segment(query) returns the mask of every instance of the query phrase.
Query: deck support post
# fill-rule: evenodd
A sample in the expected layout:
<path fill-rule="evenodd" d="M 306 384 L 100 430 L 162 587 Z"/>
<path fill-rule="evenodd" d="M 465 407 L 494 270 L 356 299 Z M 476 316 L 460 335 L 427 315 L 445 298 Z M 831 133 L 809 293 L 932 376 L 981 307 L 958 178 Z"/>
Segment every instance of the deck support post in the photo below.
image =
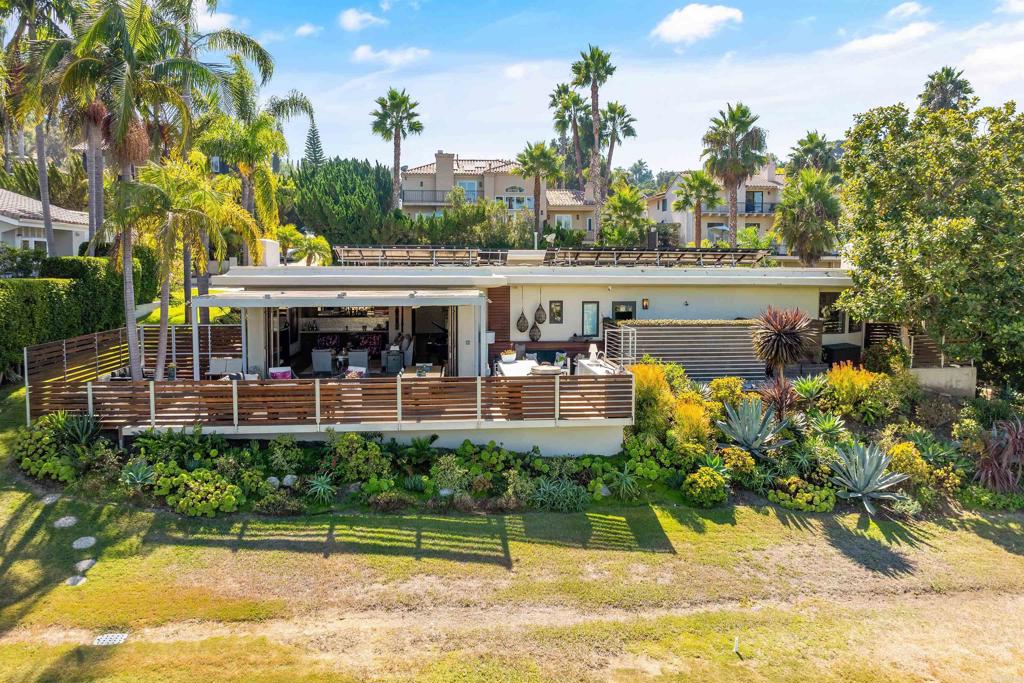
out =
<path fill-rule="evenodd" d="M 191 314 L 192 339 L 193 373 L 193 380 L 197 381 L 200 380 L 199 330 L 198 325 L 198 316 Z"/>
<path fill-rule="evenodd" d="M 150 420 L 151 427 L 155 428 L 156 424 L 155 391 L 155 382 L 151 380 L 149 382 L 149 398 Z"/>
<path fill-rule="evenodd" d="M 232 408 L 233 424 L 236 429 L 239 423 L 238 410 L 238 385 L 237 380 L 232 380 Z"/>
<path fill-rule="evenodd" d="M 26 421 L 26 426 L 31 426 L 30 390 L 29 377 L 28 352 L 27 347 L 23 347 L 23 368 L 25 388 L 25 399 Z"/>
<path fill-rule="evenodd" d="M 90 416 L 94 416 L 93 391 L 92 382 L 86 382 L 87 405 L 88 415 Z"/>
<path fill-rule="evenodd" d="M 402 422 L 402 378 L 400 374 L 396 378 L 396 415 L 398 424 Z"/>
<path fill-rule="evenodd" d="M 478 375 L 476 378 L 476 418 L 478 422 L 482 420 L 482 378 Z"/>
<path fill-rule="evenodd" d="M 318 431 L 321 420 L 321 403 L 320 380 L 321 379 L 317 378 L 314 381 L 315 403 L 315 419 Z"/>
<path fill-rule="evenodd" d="M 555 376 L 554 391 L 554 418 L 556 422 L 560 419 L 560 380 L 561 374 Z"/>

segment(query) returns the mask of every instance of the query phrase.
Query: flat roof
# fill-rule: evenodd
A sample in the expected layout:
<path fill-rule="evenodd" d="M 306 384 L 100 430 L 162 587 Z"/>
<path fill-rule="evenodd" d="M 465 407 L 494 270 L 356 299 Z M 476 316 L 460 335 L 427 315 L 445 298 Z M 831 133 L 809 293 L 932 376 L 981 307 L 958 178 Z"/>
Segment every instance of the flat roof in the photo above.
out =
<path fill-rule="evenodd" d="M 775 267 L 754 268 L 746 267 L 573 266 L 382 266 L 285 266 L 234 267 L 227 274 L 212 276 L 215 286 L 271 290 L 298 287 L 316 289 L 343 287 L 368 288 L 497 287 L 512 285 L 568 284 L 577 285 L 697 285 L 728 286 L 750 285 L 846 287 L 853 283 L 849 270 Z"/>
<path fill-rule="evenodd" d="M 484 292 L 476 289 L 436 289 L 432 290 L 404 289 L 377 290 L 345 289 L 319 290 L 302 289 L 296 290 L 252 291 L 230 291 L 192 297 L 193 307 L 276 308 L 284 304 L 294 307 L 353 307 L 429 305 L 435 306 L 482 305 L 486 298 Z"/>

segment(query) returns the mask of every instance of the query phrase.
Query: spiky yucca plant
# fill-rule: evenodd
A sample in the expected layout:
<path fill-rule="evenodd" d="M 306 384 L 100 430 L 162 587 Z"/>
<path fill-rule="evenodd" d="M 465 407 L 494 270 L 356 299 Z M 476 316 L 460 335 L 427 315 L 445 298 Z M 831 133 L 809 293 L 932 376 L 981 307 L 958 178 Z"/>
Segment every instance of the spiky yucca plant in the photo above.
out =
<path fill-rule="evenodd" d="M 765 382 L 759 387 L 758 392 L 765 403 L 776 411 L 776 413 L 780 418 L 785 416 L 795 404 L 798 397 L 793 388 L 792 384 L 785 377 L 778 376 Z"/>
<path fill-rule="evenodd" d="M 770 306 L 755 319 L 752 331 L 753 348 L 757 357 L 773 368 L 776 377 L 782 377 L 785 366 L 799 361 L 807 356 L 812 349 L 814 333 L 811 319 L 799 309 L 780 309 Z"/>
<path fill-rule="evenodd" d="M 829 464 L 835 475 L 830 479 L 840 490 L 836 492 L 838 497 L 850 500 L 860 500 L 868 514 L 875 515 L 875 508 L 873 502 L 879 500 L 904 500 L 907 496 L 887 490 L 907 479 L 909 475 L 885 471 L 891 459 L 874 444 L 866 445 L 856 442 L 838 447 L 839 461 Z"/>

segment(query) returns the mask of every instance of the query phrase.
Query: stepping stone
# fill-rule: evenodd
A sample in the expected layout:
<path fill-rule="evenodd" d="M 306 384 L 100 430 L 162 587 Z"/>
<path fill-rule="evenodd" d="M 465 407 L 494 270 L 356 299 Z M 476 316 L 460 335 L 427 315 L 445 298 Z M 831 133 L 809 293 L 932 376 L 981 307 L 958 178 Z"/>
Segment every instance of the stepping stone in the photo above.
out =
<path fill-rule="evenodd" d="M 58 529 L 70 528 L 77 524 L 77 517 L 68 515 L 70 516 L 65 516 L 58 519 L 53 523 L 53 526 Z"/>
<path fill-rule="evenodd" d="M 96 559 L 85 559 L 75 563 L 74 567 L 75 571 L 80 574 L 84 574 L 96 564 Z"/>
<path fill-rule="evenodd" d="M 109 646 L 122 644 L 126 641 L 128 634 L 126 633 L 106 633 L 98 636 L 94 639 L 93 646 Z"/>
<path fill-rule="evenodd" d="M 77 539 L 72 543 L 72 548 L 76 550 L 82 550 L 90 548 L 96 544 L 96 538 L 91 536 L 85 536 Z"/>
<path fill-rule="evenodd" d="M 45 505 L 49 505 L 55 502 L 60 499 L 61 495 L 57 493 L 51 493 L 43 496 L 40 500 Z"/>
<path fill-rule="evenodd" d="M 80 575 L 76 575 L 70 577 L 65 581 L 66 585 L 74 587 L 84 584 L 87 580 L 85 576 Z"/>

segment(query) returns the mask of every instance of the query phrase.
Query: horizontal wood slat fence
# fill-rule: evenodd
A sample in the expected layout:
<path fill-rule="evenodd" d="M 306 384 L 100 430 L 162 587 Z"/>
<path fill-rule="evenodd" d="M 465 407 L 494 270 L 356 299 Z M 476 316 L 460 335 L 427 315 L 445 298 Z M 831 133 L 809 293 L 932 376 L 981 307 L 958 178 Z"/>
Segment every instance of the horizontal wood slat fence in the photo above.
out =
<path fill-rule="evenodd" d="M 374 378 L 335 380 L 184 381 L 144 382 L 121 381 L 79 382 L 51 381 L 41 385 L 32 396 L 32 412 L 36 416 L 62 409 L 95 415 L 108 429 L 186 427 L 196 423 L 220 427 L 273 428 L 288 425 L 369 425 L 450 422 L 505 422 L 593 420 L 606 419 L 633 420 L 633 379 L 631 374 L 592 377 Z"/>

